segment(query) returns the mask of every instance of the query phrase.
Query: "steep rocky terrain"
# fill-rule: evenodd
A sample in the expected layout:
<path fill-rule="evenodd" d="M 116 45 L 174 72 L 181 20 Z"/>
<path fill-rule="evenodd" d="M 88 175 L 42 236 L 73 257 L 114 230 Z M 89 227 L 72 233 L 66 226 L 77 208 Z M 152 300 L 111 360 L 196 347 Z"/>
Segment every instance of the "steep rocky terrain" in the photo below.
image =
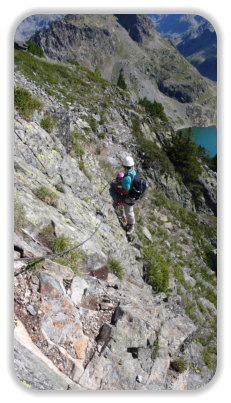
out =
<path fill-rule="evenodd" d="M 202 75 L 211 79 L 212 80 L 217 81 L 217 36 L 213 26 L 211 25 L 209 21 L 199 15 L 189 14 L 157 14 L 151 15 L 150 13 L 149 18 L 152 20 L 156 30 L 161 33 L 164 37 L 169 38 L 179 51 L 191 63 L 195 66 Z"/>
<path fill-rule="evenodd" d="M 15 218 L 14 253 L 15 259 L 48 255 L 72 248 L 67 254 L 35 260 L 14 260 L 15 339 L 14 365 L 17 377 L 29 388 L 48 390 L 172 390 L 197 389 L 208 383 L 214 375 L 216 367 L 216 221 L 213 208 L 216 203 L 216 174 L 205 165 L 200 178 L 203 188 L 197 211 L 191 194 L 163 150 L 164 139 L 171 136 L 173 130 L 169 123 L 149 117 L 143 108 L 133 100 L 129 93 L 106 81 L 99 75 L 76 63 L 58 62 L 36 57 L 23 51 L 15 51 L 15 158 Z M 136 230 L 134 237 L 127 238 L 109 184 L 121 167 L 124 156 L 132 154 L 140 174 L 146 178 L 148 186 L 144 198 L 135 206 Z M 143 149 L 146 140 L 152 149 L 153 160 Z M 142 135 L 143 144 L 137 134 L 137 128 Z"/>
<path fill-rule="evenodd" d="M 146 97 L 152 101 L 154 100 L 163 104 L 168 117 L 175 128 L 194 126 L 207 126 L 216 122 L 216 84 L 201 76 L 198 72 L 172 45 L 169 41 L 161 36 L 154 28 L 149 18 L 144 15 L 127 14 L 109 15 L 89 15 L 68 15 L 62 19 L 52 22 L 47 30 L 36 33 L 32 38 L 43 50 L 46 56 L 52 59 L 62 61 L 70 61 L 74 60 L 92 70 L 100 72 L 104 79 L 116 84 L 120 73 L 122 71 L 133 101 Z"/>

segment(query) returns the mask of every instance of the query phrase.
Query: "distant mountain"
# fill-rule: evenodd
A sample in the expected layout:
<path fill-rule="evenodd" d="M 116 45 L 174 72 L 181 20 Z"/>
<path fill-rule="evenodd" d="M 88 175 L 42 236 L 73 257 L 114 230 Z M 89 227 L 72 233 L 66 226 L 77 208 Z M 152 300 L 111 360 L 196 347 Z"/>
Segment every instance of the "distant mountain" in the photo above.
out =
<path fill-rule="evenodd" d="M 149 14 L 148 16 L 152 21 L 156 30 L 165 37 L 170 39 L 174 45 L 187 60 L 196 67 L 201 74 L 215 81 L 217 80 L 217 40 L 216 33 L 213 27 L 209 22 L 209 21 L 198 15 L 190 14 L 186 15 L 182 14 L 157 14 L 153 15 Z"/>
<path fill-rule="evenodd" d="M 47 29 L 50 23 L 55 20 L 64 17 L 65 14 L 34 14 L 24 19 L 18 26 L 15 32 L 15 40 L 20 41 L 26 41 L 30 39 L 30 37 L 38 31 Z"/>
<path fill-rule="evenodd" d="M 174 127 L 201 126 L 216 123 L 216 85 L 203 77 L 199 73 L 174 47 L 168 40 L 164 38 L 155 30 L 151 21 L 146 15 L 126 14 L 111 15 L 107 14 L 72 14 L 51 23 L 46 31 L 37 32 L 32 39 L 43 49 L 45 56 L 51 59 L 67 62 L 74 61 L 94 71 L 98 71 L 104 79 L 117 84 L 119 75 L 122 71 L 128 89 L 134 101 L 146 97 L 151 101 L 155 100 L 163 105 L 168 116 Z"/>

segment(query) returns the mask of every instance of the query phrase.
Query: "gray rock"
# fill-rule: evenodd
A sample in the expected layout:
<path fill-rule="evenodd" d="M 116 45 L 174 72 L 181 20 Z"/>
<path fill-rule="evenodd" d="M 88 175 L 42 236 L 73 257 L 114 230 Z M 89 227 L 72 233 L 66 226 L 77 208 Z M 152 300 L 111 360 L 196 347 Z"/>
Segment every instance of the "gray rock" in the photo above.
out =
<path fill-rule="evenodd" d="M 33 316 L 35 316 L 37 313 L 32 305 L 28 305 L 26 308 L 29 313 Z"/>
<path fill-rule="evenodd" d="M 143 233 L 150 242 L 153 242 L 151 234 L 147 227 L 142 227 L 142 231 Z"/>

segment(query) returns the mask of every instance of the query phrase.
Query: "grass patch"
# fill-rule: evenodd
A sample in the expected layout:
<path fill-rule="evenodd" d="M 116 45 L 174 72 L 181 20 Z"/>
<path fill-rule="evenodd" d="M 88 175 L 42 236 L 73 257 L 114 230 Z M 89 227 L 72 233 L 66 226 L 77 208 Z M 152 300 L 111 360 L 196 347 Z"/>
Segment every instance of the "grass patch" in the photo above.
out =
<path fill-rule="evenodd" d="M 35 193 L 39 199 L 43 201 L 49 205 L 54 206 L 52 207 L 57 207 L 58 205 L 58 199 L 56 193 L 52 191 L 46 187 L 44 186 L 42 186 L 36 190 Z"/>
<path fill-rule="evenodd" d="M 118 278 L 122 279 L 124 275 L 123 269 L 119 261 L 112 257 L 110 258 L 109 259 L 107 265 L 109 271 L 116 275 Z"/>
<path fill-rule="evenodd" d="M 40 123 L 41 127 L 49 133 L 51 133 L 56 124 L 55 120 L 54 119 L 51 115 L 46 115 L 41 119 Z"/>
<path fill-rule="evenodd" d="M 38 236 L 38 240 L 45 246 L 49 248 L 52 252 L 57 253 L 64 251 L 73 247 L 74 246 L 70 239 L 64 235 L 56 236 L 55 233 L 54 226 L 50 223 L 42 229 Z M 75 274 L 79 275 L 81 268 L 81 263 L 83 259 L 82 255 L 76 250 L 78 249 L 73 249 L 73 250 L 63 255 L 53 258 L 52 260 L 62 265 L 70 267 Z"/>
<path fill-rule="evenodd" d="M 181 359 L 177 360 L 175 360 L 170 362 L 170 368 L 176 372 L 181 373 L 182 373 L 187 369 L 187 365 L 186 361 L 185 361 Z"/>
<path fill-rule="evenodd" d="M 148 282 L 156 292 L 166 292 L 168 291 L 169 281 L 169 275 L 170 275 L 168 266 L 167 262 L 160 252 L 159 252 L 152 247 L 146 247 L 148 248 L 144 248 L 144 257 L 147 263 L 147 272 Z"/>
<path fill-rule="evenodd" d="M 40 109 L 42 105 L 40 101 L 33 97 L 30 92 L 20 87 L 16 87 L 14 90 L 14 102 L 15 106 L 18 111 L 25 119 L 29 119 L 31 117 L 35 110 Z"/>
<path fill-rule="evenodd" d="M 102 79 L 99 75 L 76 63 L 54 62 L 50 63 L 48 60 L 39 58 L 28 52 L 19 50 L 15 50 L 14 54 L 15 58 L 15 70 L 19 71 L 28 78 L 39 85 L 46 90 L 52 85 L 52 96 L 55 96 L 66 107 L 68 107 L 68 102 L 72 104 L 80 99 L 85 98 L 86 105 L 88 108 L 90 103 L 95 103 L 98 107 L 99 103 L 99 97 L 95 95 L 97 91 L 101 93 L 105 89 L 112 86 L 110 83 Z"/>
<path fill-rule="evenodd" d="M 177 266 L 175 266 L 174 269 L 174 275 L 177 280 L 181 283 L 183 287 L 187 290 L 191 288 L 187 283 L 185 280 L 184 275 L 182 269 L 181 269 Z"/>
<path fill-rule="evenodd" d="M 206 349 L 202 355 L 202 357 L 206 366 L 210 369 L 212 370 L 213 368 L 213 363 L 211 357 L 211 353 L 210 355 L 209 349 Z"/>

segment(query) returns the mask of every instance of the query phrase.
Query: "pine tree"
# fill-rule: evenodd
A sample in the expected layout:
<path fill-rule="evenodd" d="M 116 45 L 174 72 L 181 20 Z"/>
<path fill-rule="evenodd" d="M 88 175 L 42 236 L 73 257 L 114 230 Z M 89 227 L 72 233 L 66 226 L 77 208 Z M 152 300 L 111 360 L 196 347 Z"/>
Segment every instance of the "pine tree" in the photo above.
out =
<path fill-rule="evenodd" d="M 178 133 L 173 134 L 171 140 L 166 141 L 165 148 L 167 154 L 169 158 L 174 165 L 176 170 L 180 173 L 185 184 L 189 189 L 192 193 L 196 199 L 200 194 L 201 188 L 198 182 L 198 178 L 202 171 L 201 163 L 199 157 L 199 148 L 195 143 L 190 135 L 186 135 L 181 131 Z"/>
<path fill-rule="evenodd" d="M 117 84 L 121 89 L 126 90 L 127 88 L 127 87 L 124 76 L 123 75 L 122 71 L 120 71 L 119 77 L 117 83 Z"/>

